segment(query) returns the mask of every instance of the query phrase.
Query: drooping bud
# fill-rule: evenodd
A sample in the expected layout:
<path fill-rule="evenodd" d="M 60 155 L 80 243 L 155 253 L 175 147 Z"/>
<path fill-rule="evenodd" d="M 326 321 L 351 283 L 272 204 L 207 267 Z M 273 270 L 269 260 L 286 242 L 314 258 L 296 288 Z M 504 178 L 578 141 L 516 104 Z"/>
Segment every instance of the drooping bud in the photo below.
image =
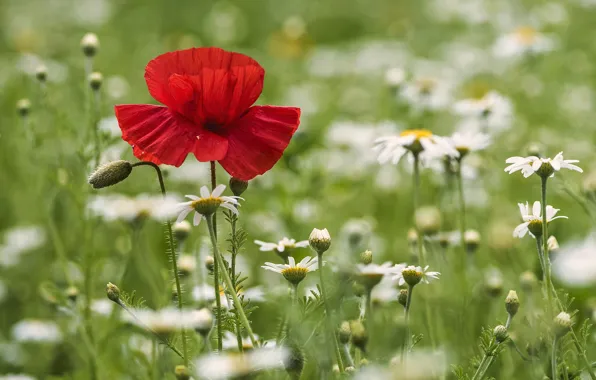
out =
<path fill-rule="evenodd" d="M 429 236 L 435 235 L 439 232 L 441 225 L 441 215 L 439 209 L 433 206 L 424 206 L 415 211 L 415 220 L 416 226 L 418 231 L 424 235 Z"/>
<path fill-rule="evenodd" d="M 231 177 L 229 181 L 229 185 L 230 189 L 235 196 L 239 196 L 247 190 L 249 183 L 248 181 L 244 181 L 236 178 L 235 177 Z"/>
<path fill-rule="evenodd" d="M 350 328 L 352 336 L 352 341 L 355 346 L 359 348 L 362 352 L 366 352 L 366 347 L 368 340 L 368 334 L 364 326 L 361 321 L 357 320 L 352 320 L 354 321 L 350 321 Z"/>
<path fill-rule="evenodd" d="M 479 232 L 475 230 L 466 230 L 464 236 L 464 242 L 466 250 L 469 253 L 473 253 L 478 249 L 480 242 L 481 238 Z"/>
<path fill-rule="evenodd" d="M 515 316 L 519 309 L 520 304 L 519 299 L 517 294 L 515 290 L 510 290 L 505 300 L 505 307 L 507 312 L 511 317 Z"/>
<path fill-rule="evenodd" d="M 508 339 L 508 334 L 507 329 L 504 325 L 499 325 L 495 327 L 494 332 L 494 336 L 497 342 L 497 343 L 501 343 Z"/>
<path fill-rule="evenodd" d="M 133 169 L 132 163 L 124 160 L 117 160 L 99 166 L 88 178 L 88 183 L 91 184 L 94 189 L 99 189 L 114 185 L 128 178 Z"/>
<path fill-rule="evenodd" d="M 27 99 L 20 99 L 17 103 L 16 107 L 18 113 L 21 117 L 25 117 L 29 115 L 31 107 L 31 102 Z"/>
<path fill-rule="evenodd" d="M 214 270 L 214 262 L 215 264 L 214 257 L 212 256 L 206 256 L 205 259 L 204 264 L 207 270 L 211 272 Z"/>
<path fill-rule="evenodd" d="M 400 289 L 400 291 L 398 297 L 398 301 L 401 305 L 405 307 L 407 302 L 408 293 L 408 289 Z"/>
<path fill-rule="evenodd" d="M 89 84 L 92 90 L 97 91 L 101 88 L 103 81 L 103 75 L 98 72 L 94 72 L 89 75 Z"/>
<path fill-rule="evenodd" d="M 531 271 L 524 271 L 520 276 L 520 285 L 524 291 L 530 292 L 534 289 L 535 289 L 538 281 L 536 275 Z"/>
<path fill-rule="evenodd" d="M 78 288 L 74 286 L 71 286 L 66 289 L 66 296 L 73 302 L 75 302 L 79 294 L 79 292 Z"/>
<path fill-rule="evenodd" d="M 106 287 L 107 298 L 114 302 L 119 304 L 120 302 L 120 291 L 118 287 L 110 282 L 109 282 Z"/>
<path fill-rule="evenodd" d="M 348 344 L 351 337 L 351 332 L 350 323 L 347 321 L 343 321 L 340 326 L 338 333 L 339 342 L 342 344 Z"/>
<path fill-rule="evenodd" d="M 311 247 L 317 254 L 321 255 L 328 250 L 331 244 L 331 238 L 329 233 L 327 229 L 320 230 L 316 228 L 314 228 L 309 237 L 309 243 Z"/>
<path fill-rule="evenodd" d="M 561 337 L 565 335 L 570 331 L 573 324 L 572 320 L 571 315 L 565 312 L 560 312 L 554 319 L 554 327 L 553 325 L 555 335 Z"/>
<path fill-rule="evenodd" d="M 175 376 L 177 380 L 189 380 L 190 378 L 190 373 L 187 367 L 183 365 L 177 365 L 174 370 Z"/>
<path fill-rule="evenodd" d="M 360 262 L 363 264 L 367 265 L 371 263 L 372 263 L 372 255 L 373 257 L 372 251 L 368 250 L 366 250 L 360 254 Z"/>
<path fill-rule="evenodd" d="M 192 230 L 191 223 L 186 220 L 183 221 L 178 223 L 173 224 L 173 232 L 176 239 L 179 243 L 183 243 L 188 237 L 190 234 Z"/>
<path fill-rule="evenodd" d="M 81 48 L 85 56 L 90 57 L 95 56 L 99 48 L 99 40 L 96 34 L 92 33 L 88 33 L 83 36 L 81 43 Z"/>
<path fill-rule="evenodd" d="M 35 71 L 35 76 L 38 81 L 42 83 L 46 82 L 47 78 L 47 69 L 45 65 L 42 64 L 38 66 Z"/>

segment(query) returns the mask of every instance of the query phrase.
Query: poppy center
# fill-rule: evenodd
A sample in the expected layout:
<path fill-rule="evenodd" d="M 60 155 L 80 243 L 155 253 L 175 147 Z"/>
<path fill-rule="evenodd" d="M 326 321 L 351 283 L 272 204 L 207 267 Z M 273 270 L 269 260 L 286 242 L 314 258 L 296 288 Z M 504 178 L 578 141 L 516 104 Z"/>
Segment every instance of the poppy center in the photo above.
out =
<path fill-rule="evenodd" d="M 218 122 L 212 121 L 206 121 L 204 125 L 205 129 L 213 133 L 220 133 L 221 131 L 221 127 Z"/>

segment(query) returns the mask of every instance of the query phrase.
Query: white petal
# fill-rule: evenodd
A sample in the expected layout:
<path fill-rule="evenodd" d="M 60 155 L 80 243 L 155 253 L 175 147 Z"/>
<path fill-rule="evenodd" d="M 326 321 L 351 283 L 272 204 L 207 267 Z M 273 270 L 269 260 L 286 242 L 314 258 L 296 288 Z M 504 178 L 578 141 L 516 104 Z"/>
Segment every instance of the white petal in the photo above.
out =
<path fill-rule="evenodd" d="M 210 193 L 207 187 L 208 186 L 202 186 L 200 189 L 200 194 L 202 198 L 208 198 L 210 197 Z"/>
<path fill-rule="evenodd" d="M 541 216 L 541 205 L 539 201 L 535 201 L 533 204 L 532 211 L 533 216 L 537 218 L 540 218 Z"/>
<path fill-rule="evenodd" d="M 192 200 L 199 200 L 200 198 L 200 197 L 193 195 L 186 195 L 184 196 Z"/>
<path fill-rule="evenodd" d="M 222 184 L 220 184 L 215 188 L 211 194 L 212 197 L 218 197 L 222 195 L 226 188 L 226 186 Z"/>
<path fill-rule="evenodd" d="M 176 223 L 179 223 L 183 221 L 193 209 L 191 208 L 187 208 L 183 210 L 182 210 L 178 216 L 177 220 L 176 218 Z"/>
<path fill-rule="evenodd" d="M 296 265 L 295 259 L 291 256 L 288 256 L 288 263 L 290 267 L 295 267 Z"/>
<path fill-rule="evenodd" d="M 197 226 L 200 224 L 202 217 L 202 215 L 197 212 L 195 212 L 193 219 L 193 223 L 196 227 Z"/>
<path fill-rule="evenodd" d="M 235 214 L 238 215 L 239 213 L 235 206 L 234 205 L 227 203 L 222 203 L 220 206 L 225 208 L 231 211 Z"/>
<path fill-rule="evenodd" d="M 514 229 L 513 234 L 514 237 L 523 238 L 526 234 L 528 231 L 528 227 L 529 223 L 527 222 L 526 222 L 519 225 Z"/>

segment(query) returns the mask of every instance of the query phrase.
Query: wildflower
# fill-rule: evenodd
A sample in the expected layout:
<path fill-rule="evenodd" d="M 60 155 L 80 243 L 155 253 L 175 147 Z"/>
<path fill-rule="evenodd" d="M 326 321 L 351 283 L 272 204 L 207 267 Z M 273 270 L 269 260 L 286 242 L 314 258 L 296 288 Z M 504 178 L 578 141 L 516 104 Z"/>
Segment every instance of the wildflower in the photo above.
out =
<path fill-rule="evenodd" d="M 90 86 L 92 90 L 97 91 L 100 89 L 103 83 L 103 75 L 99 72 L 94 72 L 90 74 L 88 79 L 89 83 Z"/>
<path fill-rule="evenodd" d="M 478 231 L 474 230 L 466 230 L 464 234 L 464 242 L 466 249 L 467 252 L 472 253 L 476 251 L 477 250 L 481 240 L 481 237 Z"/>
<path fill-rule="evenodd" d="M 277 347 L 269 348 L 263 348 L 255 349 L 242 353 L 227 353 L 223 354 L 219 353 L 210 354 L 200 357 L 195 361 L 196 373 L 203 377 L 215 380 L 221 380 L 246 376 L 260 371 L 284 368 L 284 363 L 290 355 L 287 349 Z"/>
<path fill-rule="evenodd" d="M 587 287 L 596 283 L 596 257 L 593 252 L 596 252 L 596 236 L 594 233 L 582 240 L 562 245 L 553 259 L 553 276 L 566 285 L 572 287 Z"/>
<path fill-rule="evenodd" d="M 554 326 L 553 326 L 555 334 L 559 337 L 562 337 L 570 331 L 573 324 L 573 321 L 571 315 L 565 312 L 560 312 L 554 319 Z"/>
<path fill-rule="evenodd" d="M 269 170 L 279 160 L 299 125 L 300 109 L 291 107 L 261 106 L 251 106 L 259 96 L 263 88 L 264 70 L 255 60 L 242 54 L 229 52 L 216 48 L 195 48 L 162 54 L 149 62 L 145 71 L 145 77 L 150 94 L 166 107 L 151 105 L 116 105 L 115 110 L 124 140 L 133 146 L 133 152 L 137 158 L 160 164 L 180 166 L 191 151 L 200 162 L 218 161 L 231 176 L 247 181 Z"/>
<path fill-rule="evenodd" d="M 201 197 L 190 195 L 186 195 L 191 201 L 179 204 L 181 210 L 176 222 L 179 223 L 187 217 L 190 212 L 195 211 L 193 219 L 193 223 L 196 227 L 202 219 L 211 215 L 221 206 L 231 211 L 235 214 L 238 214 L 237 206 L 239 205 L 238 199 L 242 199 L 236 196 L 221 196 L 223 193 L 226 187 L 225 185 L 219 185 L 210 193 L 206 186 L 201 187 L 200 191 Z"/>
<path fill-rule="evenodd" d="M 171 216 L 172 211 L 180 200 L 178 196 L 172 195 L 168 195 L 165 199 L 160 195 L 155 195 L 141 194 L 135 197 L 130 197 L 118 194 L 110 194 L 106 195 L 99 195 L 92 198 L 87 205 L 87 209 L 93 214 L 101 217 L 107 221 L 123 220 L 130 222 L 137 222 L 150 218 L 161 221 Z"/>
<path fill-rule="evenodd" d="M 428 265 L 423 268 L 419 266 L 407 266 L 404 264 L 394 265 L 393 271 L 396 275 L 394 277 L 395 280 L 398 280 L 398 284 L 401 286 L 405 284 L 412 286 L 414 286 L 421 282 L 427 283 L 427 284 L 434 280 L 439 278 L 440 272 L 428 271 L 429 266 Z"/>
<path fill-rule="evenodd" d="M 179 243 L 182 243 L 186 241 L 191 232 L 191 225 L 188 221 L 184 220 L 179 223 L 175 223 L 173 226 L 173 232 L 176 239 Z"/>
<path fill-rule="evenodd" d="M 62 334 L 57 324 L 51 321 L 36 320 L 32 319 L 25 320 L 21 320 L 12 327 L 12 335 L 15 341 L 21 342 L 56 343 L 62 341 Z"/>
<path fill-rule="evenodd" d="M 418 111 L 429 110 L 434 111 L 444 109 L 451 102 L 451 89 L 452 85 L 446 81 L 432 77 L 420 76 L 408 81 L 402 85 L 399 97 Z"/>
<path fill-rule="evenodd" d="M 308 256 L 303 259 L 297 264 L 293 257 L 289 256 L 288 259 L 288 264 L 276 264 L 267 262 L 261 268 L 282 274 L 284 278 L 294 285 L 298 285 L 306 276 L 307 273 L 318 269 L 318 258 L 316 257 L 312 258 Z"/>
<path fill-rule="evenodd" d="M 390 262 L 386 262 L 380 265 L 372 263 L 366 264 L 357 264 L 355 268 L 355 279 L 365 287 L 370 292 L 376 285 L 380 283 L 383 278 L 386 274 L 393 274 L 395 270 L 393 264 Z"/>
<path fill-rule="evenodd" d="M 513 112 L 513 108 L 510 100 L 495 91 L 490 91 L 479 98 L 470 98 L 461 100 L 456 102 L 453 107 L 453 111 L 465 119 L 458 129 L 463 132 L 467 131 L 474 132 L 496 132 L 507 129 L 511 126 Z"/>
<path fill-rule="evenodd" d="M 522 238 L 529 232 L 532 237 L 540 237 L 542 234 L 542 227 L 541 204 L 539 201 L 535 201 L 532 207 L 531 214 L 528 203 L 527 201 L 526 204 L 518 203 L 523 222 L 514 229 L 513 236 L 515 237 Z M 556 209 L 547 204 L 546 209 L 547 224 L 553 220 L 561 218 L 568 218 L 565 216 L 554 216 L 558 213 L 559 209 Z"/>
<path fill-rule="evenodd" d="M 445 156 L 456 158 L 460 155 L 452 146 L 447 138 L 435 135 L 430 131 L 422 129 L 412 129 L 403 131 L 399 136 L 389 136 L 378 138 L 375 142 L 374 150 L 378 153 L 378 162 L 382 164 L 388 163 L 397 164 L 403 156 L 410 152 L 415 155 L 417 155 L 423 160 Z"/>
<path fill-rule="evenodd" d="M 143 330 L 147 328 L 159 334 L 166 334 L 185 329 L 199 329 L 204 328 L 205 320 L 201 314 L 197 314 L 197 310 L 180 310 L 173 308 L 165 308 L 160 310 L 138 309 L 132 311 L 136 318 L 134 318 L 128 313 L 123 313 L 123 319 L 128 322 L 139 327 Z"/>
<path fill-rule="evenodd" d="M 541 33 L 532 27 L 528 26 L 522 26 L 517 28 L 517 29 L 498 38 L 493 47 L 494 54 L 499 57 L 517 57 L 530 54 L 544 53 L 554 49 L 554 41 Z"/>
<path fill-rule="evenodd" d="M 29 226 L 27 227 L 15 227 L 5 232 L 4 237 L 4 243 L 0 244 L 0 266 L 9 267 L 16 265 L 19 261 L 22 254 L 35 249 L 43 245 L 46 239 L 45 231 L 41 228 L 36 226 Z"/>
<path fill-rule="evenodd" d="M 81 43 L 81 48 L 85 56 L 92 57 L 96 54 L 99 47 L 99 40 L 96 34 L 92 33 L 88 33 L 83 36 Z"/>
<path fill-rule="evenodd" d="M 254 243 L 260 246 L 260 251 L 271 251 L 275 250 L 280 254 L 285 252 L 289 256 L 291 251 L 296 248 L 304 248 L 309 246 L 309 241 L 307 240 L 297 242 L 295 239 L 290 239 L 284 236 L 280 241 L 276 243 L 272 242 L 266 242 L 258 240 L 255 240 Z"/>
<path fill-rule="evenodd" d="M 553 159 L 549 158 L 540 158 L 536 156 L 521 157 L 515 156 L 507 159 L 506 163 L 511 164 L 504 170 L 510 174 L 521 170 L 524 177 L 527 178 L 535 173 L 544 178 L 551 176 L 556 172 L 563 168 L 576 171 L 581 173 L 584 171 L 577 166 L 572 164 L 579 162 L 578 160 L 564 160 L 563 156 L 563 152 L 559 152 Z"/>
<path fill-rule="evenodd" d="M 490 143 L 490 138 L 487 134 L 470 130 L 471 131 L 459 132 L 455 132 L 449 139 L 455 149 L 459 154 L 458 158 L 461 159 L 469 153 L 474 151 L 478 151 L 486 148 Z"/>
<path fill-rule="evenodd" d="M 225 331 L 223 336 L 222 343 L 222 349 L 230 351 L 238 351 L 238 342 L 236 334 L 229 331 Z M 250 339 L 243 339 L 242 345 L 243 351 L 248 351 L 254 349 L 254 347 Z M 258 342 L 259 338 L 257 334 L 253 334 L 254 337 Z"/>
<path fill-rule="evenodd" d="M 206 308 L 202 308 L 204 309 L 197 310 L 193 312 L 193 316 L 195 321 L 194 327 L 195 331 L 204 337 L 208 335 L 211 330 L 213 326 L 213 315 L 211 311 Z"/>
<path fill-rule="evenodd" d="M 196 268 L 196 260 L 194 256 L 192 255 L 180 255 L 178 258 L 178 263 L 177 261 L 179 272 L 180 270 L 180 274 L 185 276 L 191 274 Z"/>
<path fill-rule="evenodd" d="M 329 233 L 327 229 L 320 230 L 316 228 L 314 228 L 309 237 L 309 243 L 312 249 L 320 255 L 327 251 L 331 244 L 331 238 Z"/>

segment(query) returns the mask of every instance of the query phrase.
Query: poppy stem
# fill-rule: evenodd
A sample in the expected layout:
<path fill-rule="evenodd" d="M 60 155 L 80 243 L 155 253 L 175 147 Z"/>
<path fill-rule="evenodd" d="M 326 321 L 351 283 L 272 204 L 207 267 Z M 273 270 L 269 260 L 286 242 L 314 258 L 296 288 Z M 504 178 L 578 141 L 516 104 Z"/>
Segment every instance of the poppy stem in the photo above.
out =
<path fill-rule="evenodd" d="M 178 309 L 182 311 L 183 303 L 179 274 L 177 266 L 177 261 L 174 236 L 173 235 L 171 222 L 168 219 L 166 222 L 168 250 L 172 264 L 172 269 L 174 274 L 178 304 Z M 140 166 L 152 166 L 156 171 L 162 195 L 165 199 L 166 195 L 166 191 L 162 173 L 158 165 L 152 162 L 144 161 L 132 164 L 133 167 Z M 188 368 L 188 354 L 186 332 L 182 328 L 181 333 L 184 365 Z"/>
<path fill-rule="evenodd" d="M 221 303 L 219 285 L 220 282 L 219 277 L 219 263 L 214 252 L 213 256 L 215 257 L 213 270 L 214 284 L 214 288 L 216 304 L 217 338 L 217 347 L 219 352 L 221 352 L 223 347 L 223 325 L 221 309 Z M 216 174 L 216 170 L 215 161 L 210 161 L 211 190 L 213 191 L 217 185 Z M 215 240 L 217 243 L 217 237 L 216 216 L 217 215 L 213 214 L 213 231 Z"/>

